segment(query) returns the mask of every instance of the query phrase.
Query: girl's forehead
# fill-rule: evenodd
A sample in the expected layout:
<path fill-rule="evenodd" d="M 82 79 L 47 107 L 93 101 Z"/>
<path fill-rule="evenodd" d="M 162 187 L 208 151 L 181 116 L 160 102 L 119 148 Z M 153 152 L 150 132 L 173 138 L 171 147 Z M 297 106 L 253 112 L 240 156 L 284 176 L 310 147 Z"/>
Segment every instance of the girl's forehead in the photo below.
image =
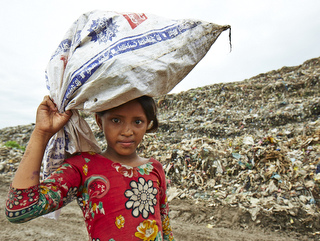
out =
<path fill-rule="evenodd" d="M 141 113 L 144 114 L 144 111 L 141 105 L 137 100 L 133 100 L 126 103 L 117 107 L 111 109 L 106 112 L 108 112 L 113 114 L 120 113 L 135 113 L 140 115 Z"/>

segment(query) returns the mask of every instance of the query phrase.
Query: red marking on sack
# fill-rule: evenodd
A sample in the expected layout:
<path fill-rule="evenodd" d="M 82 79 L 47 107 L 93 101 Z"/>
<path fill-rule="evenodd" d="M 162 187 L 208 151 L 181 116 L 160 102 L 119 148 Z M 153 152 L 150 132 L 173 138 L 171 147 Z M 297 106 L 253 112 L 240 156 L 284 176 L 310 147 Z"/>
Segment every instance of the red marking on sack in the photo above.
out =
<path fill-rule="evenodd" d="M 63 55 L 61 55 L 60 60 L 62 60 L 64 63 L 64 69 L 65 69 L 68 62 L 68 57 Z"/>
<path fill-rule="evenodd" d="M 147 18 L 145 14 L 144 13 L 140 14 L 136 13 L 127 13 L 129 14 L 124 14 L 122 15 L 126 18 L 132 29 L 136 28 L 136 27 L 146 20 L 147 20 Z"/>

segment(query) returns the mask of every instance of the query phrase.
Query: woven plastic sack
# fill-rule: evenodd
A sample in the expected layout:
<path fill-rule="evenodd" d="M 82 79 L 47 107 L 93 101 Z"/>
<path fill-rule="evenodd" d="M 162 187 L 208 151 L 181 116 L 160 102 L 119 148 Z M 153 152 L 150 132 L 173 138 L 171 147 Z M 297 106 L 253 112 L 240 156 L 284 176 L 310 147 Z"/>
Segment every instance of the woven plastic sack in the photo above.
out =
<path fill-rule="evenodd" d="M 62 42 L 52 56 L 46 70 L 46 79 L 51 98 L 55 101 L 60 112 L 67 110 L 73 110 L 73 116 L 66 126 L 51 139 L 47 147 L 44 158 L 44 177 L 46 177 L 56 169 L 63 161 L 67 153 L 71 154 L 81 151 L 92 151 L 99 152 L 100 150 L 88 125 L 80 116 L 76 110 L 83 110 L 96 112 L 115 107 L 135 98 L 145 95 L 156 97 L 166 94 L 178 84 L 206 54 L 211 46 L 222 32 L 230 28 L 230 26 L 222 26 L 197 20 L 175 20 L 164 18 L 150 14 L 124 13 L 94 11 L 82 15 L 71 27 L 67 32 Z"/>

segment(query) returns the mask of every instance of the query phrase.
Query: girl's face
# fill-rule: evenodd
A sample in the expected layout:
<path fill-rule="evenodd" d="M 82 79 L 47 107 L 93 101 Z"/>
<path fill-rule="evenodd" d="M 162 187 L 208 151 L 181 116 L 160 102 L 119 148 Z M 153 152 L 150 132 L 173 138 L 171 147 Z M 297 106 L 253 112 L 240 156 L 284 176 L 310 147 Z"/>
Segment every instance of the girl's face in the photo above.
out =
<path fill-rule="evenodd" d="M 138 101 L 134 100 L 117 107 L 106 111 L 104 115 L 100 116 L 96 115 L 96 119 L 99 126 L 103 131 L 107 142 L 107 149 L 106 153 L 109 157 L 118 158 L 134 158 L 137 156 L 136 149 L 139 144 L 142 140 L 144 135 L 146 132 L 149 123 L 142 107 Z"/>

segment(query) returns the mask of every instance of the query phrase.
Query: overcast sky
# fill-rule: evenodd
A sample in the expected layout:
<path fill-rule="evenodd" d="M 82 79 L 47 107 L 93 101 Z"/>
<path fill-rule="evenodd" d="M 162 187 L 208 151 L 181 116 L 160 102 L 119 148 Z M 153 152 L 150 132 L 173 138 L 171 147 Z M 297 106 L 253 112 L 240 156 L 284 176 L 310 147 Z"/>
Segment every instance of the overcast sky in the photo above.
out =
<path fill-rule="evenodd" d="M 229 51 L 228 30 L 222 34 L 205 57 L 181 83 L 177 85 L 173 92 L 178 92 L 202 86 L 226 82 L 241 81 L 261 73 L 287 66 L 300 65 L 306 60 L 320 56 L 320 20 L 319 16 L 320 6 L 320 0 L 219 0 L 169 0 L 153 1 L 147 0 L 137 1 L 119 0 L 115 1 L 99 0 L 82 1 L 78 0 L 30 0 L 26 1 L 16 0 L 2 1 L 0 8 L 0 29 L 1 33 L 0 44 L 0 128 L 19 125 L 29 124 L 35 121 L 36 110 L 44 95 L 48 94 L 45 85 L 44 72 L 51 55 L 59 44 L 68 28 L 82 13 L 97 9 L 124 12 L 152 13 L 158 15 L 175 19 L 189 18 L 202 20 L 222 25 L 229 24 L 232 29 L 232 52 Z"/>

